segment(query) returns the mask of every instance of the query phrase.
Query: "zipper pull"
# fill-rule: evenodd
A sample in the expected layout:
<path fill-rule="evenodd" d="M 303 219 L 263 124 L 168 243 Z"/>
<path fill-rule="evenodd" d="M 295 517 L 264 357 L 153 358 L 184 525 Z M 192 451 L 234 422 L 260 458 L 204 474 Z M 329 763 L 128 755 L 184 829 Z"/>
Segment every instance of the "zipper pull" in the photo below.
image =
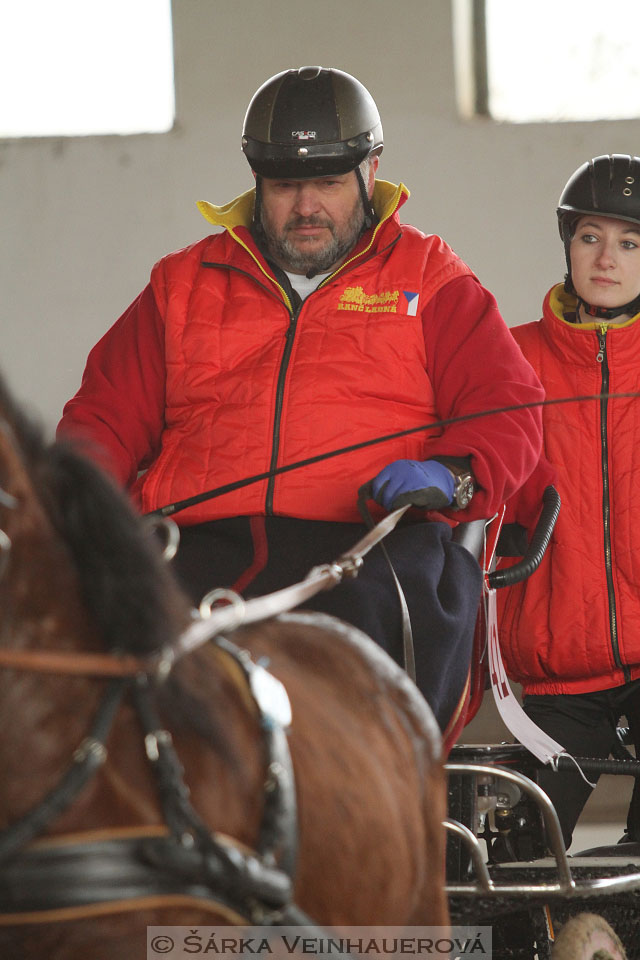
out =
<path fill-rule="evenodd" d="M 605 357 L 606 341 L 606 335 L 607 329 L 605 325 L 600 326 L 600 331 L 598 335 L 599 346 L 599 350 L 596 356 L 597 363 L 602 363 Z"/>

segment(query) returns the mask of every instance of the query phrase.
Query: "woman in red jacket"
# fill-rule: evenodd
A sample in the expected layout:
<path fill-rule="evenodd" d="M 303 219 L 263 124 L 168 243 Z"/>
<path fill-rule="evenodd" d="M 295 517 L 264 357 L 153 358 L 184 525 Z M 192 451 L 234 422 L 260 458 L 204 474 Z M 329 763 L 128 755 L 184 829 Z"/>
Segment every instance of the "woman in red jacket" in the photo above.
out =
<path fill-rule="evenodd" d="M 640 546 L 637 535 L 640 523 L 636 457 L 640 457 L 640 404 L 637 397 L 609 398 L 608 394 L 640 392 L 640 157 L 607 154 L 583 164 L 569 180 L 561 196 L 557 212 L 568 270 L 564 284 L 554 285 L 545 298 L 542 319 L 511 330 L 542 382 L 548 399 L 600 395 L 600 399 L 548 406 L 544 410 L 544 454 L 557 472 L 556 483 L 563 505 L 549 548 L 538 572 L 524 583 L 504 592 L 501 602 L 501 636 L 508 673 L 523 686 L 525 712 L 574 756 L 607 757 L 616 745 L 616 723 L 625 714 L 636 745 L 640 742 Z M 592 788 L 580 772 L 559 774 L 544 770 L 539 780 L 557 807 L 567 845 Z M 510 506 L 516 520 L 526 517 L 527 507 L 538 498 L 548 467 L 542 463 Z M 633 797 L 627 827 L 629 838 L 640 841 L 640 798 Z"/>

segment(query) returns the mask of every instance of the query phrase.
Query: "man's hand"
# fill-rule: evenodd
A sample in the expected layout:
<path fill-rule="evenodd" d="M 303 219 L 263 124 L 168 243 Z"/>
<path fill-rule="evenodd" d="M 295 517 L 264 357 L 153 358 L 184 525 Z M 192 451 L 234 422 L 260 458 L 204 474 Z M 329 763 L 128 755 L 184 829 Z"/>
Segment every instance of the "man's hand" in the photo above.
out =
<path fill-rule="evenodd" d="M 408 504 L 427 509 L 441 509 L 451 504 L 454 493 L 454 476 L 448 468 L 436 460 L 428 460 L 423 462 L 412 460 L 397 460 L 385 467 L 371 482 L 372 497 L 389 512 Z"/>

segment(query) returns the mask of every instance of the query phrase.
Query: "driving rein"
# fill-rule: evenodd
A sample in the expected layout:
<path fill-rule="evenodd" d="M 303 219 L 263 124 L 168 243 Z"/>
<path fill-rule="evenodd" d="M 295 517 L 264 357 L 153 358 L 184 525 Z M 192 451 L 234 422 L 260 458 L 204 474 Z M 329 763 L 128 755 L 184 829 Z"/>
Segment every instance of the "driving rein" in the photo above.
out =
<path fill-rule="evenodd" d="M 357 575 L 365 554 L 395 527 L 406 507 L 388 515 L 348 552 L 333 563 L 314 568 L 303 581 L 269 595 L 246 601 L 227 591 L 213 591 L 210 601 L 231 600 L 194 620 L 173 645 L 149 656 L 0 649 L 0 668 L 109 680 L 88 735 L 74 752 L 67 770 L 40 804 L 0 833 L 0 926 L 61 921 L 161 906 L 194 906 L 225 918 L 231 923 L 316 925 L 292 901 L 297 851 L 297 816 L 295 783 L 287 737 L 292 715 L 286 689 L 272 674 L 223 636 L 241 625 L 261 621 L 288 611 L 318 592 Z M 256 716 L 266 763 L 263 811 L 255 850 L 247 850 L 232 839 L 211 832 L 190 803 L 189 792 L 169 731 L 163 728 L 155 708 L 155 692 L 177 661 L 211 640 L 212 650 L 232 674 Z M 108 734 L 125 695 L 131 696 L 144 734 L 145 753 L 153 773 L 165 823 L 164 827 L 112 829 L 43 839 L 42 834 L 70 805 L 106 761 Z M 6 573 L 11 547 L 9 536 L 0 527 L 0 578 Z M 13 510 L 16 500 L 0 488 L 0 504 Z"/>

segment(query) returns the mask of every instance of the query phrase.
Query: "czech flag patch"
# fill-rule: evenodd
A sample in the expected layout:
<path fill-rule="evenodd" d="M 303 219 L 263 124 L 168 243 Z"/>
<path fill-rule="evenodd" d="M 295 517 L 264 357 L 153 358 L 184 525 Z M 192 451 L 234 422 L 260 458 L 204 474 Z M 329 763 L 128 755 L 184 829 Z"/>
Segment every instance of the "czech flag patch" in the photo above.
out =
<path fill-rule="evenodd" d="M 417 292 L 411 292 L 404 290 L 403 294 L 407 302 L 407 316 L 416 316 L 418 307 L 419 296 Z"/>

